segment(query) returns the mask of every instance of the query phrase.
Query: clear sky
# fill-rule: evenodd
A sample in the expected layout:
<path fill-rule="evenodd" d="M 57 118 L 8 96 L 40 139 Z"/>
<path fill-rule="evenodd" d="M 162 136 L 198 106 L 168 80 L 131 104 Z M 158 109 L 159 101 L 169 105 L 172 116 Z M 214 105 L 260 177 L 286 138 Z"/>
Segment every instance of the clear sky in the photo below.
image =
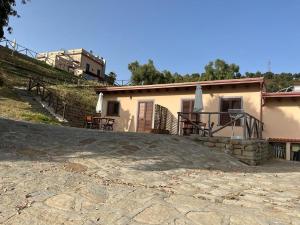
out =
<path fill-rule="evenodd" d="M 300 72 L 300 0 L 294 0 L 105 0 L 31 0 L 30 4 L 24 5 L 19 4 L 18 8 L 21 18 L 10 19 L 14 30 L 12 35 L 5 35 L 9 39 L 16 38 L 17 42 L 37 51 L 45 51 L 75 48 L 84 48 L 102 56 L 107 60 L 107 73 L 114 70 L 118 75 L 118 79 L 127 79 L 131 76 L 127 68 L 128 63 L 137 60 L 144 64 L 148 59 L 152 59 L 159 70 L 165 69 L 183 74 L 197 72 L 202 73 L 207 62 L 220 58 L 232 63 L 238 64 L 242 73 L 259 71 L 264 72 L 268 70 L 268 61 L 271 61 L 272 72 Z"/>

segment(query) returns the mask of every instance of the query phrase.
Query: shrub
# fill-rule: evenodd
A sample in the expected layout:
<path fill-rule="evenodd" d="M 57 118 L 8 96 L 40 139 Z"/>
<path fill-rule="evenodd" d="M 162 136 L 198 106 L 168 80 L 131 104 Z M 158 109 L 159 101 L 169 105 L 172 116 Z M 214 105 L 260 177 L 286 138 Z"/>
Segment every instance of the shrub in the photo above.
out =
<path fill-rule="evenodd" d="M 56 120 L 49 117 L 40 113 L 23 113 L 22 116 L 26 121 L 36 122 L 40 123 L 51 124 L 59 124 Z"/>

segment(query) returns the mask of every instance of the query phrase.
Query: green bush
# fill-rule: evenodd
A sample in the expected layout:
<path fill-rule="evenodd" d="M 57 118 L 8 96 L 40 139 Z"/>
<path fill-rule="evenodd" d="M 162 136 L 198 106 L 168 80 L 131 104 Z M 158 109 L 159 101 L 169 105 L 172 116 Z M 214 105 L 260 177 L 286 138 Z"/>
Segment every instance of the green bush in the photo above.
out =
<path fill-rule="evenodd" d="M 49 117 L 45 115 L 38 113 L 23 113 L 22 116 L 24 119 L 24 120 L 34 122 L 49 124 L 59 124 L 56 120 Z"/>

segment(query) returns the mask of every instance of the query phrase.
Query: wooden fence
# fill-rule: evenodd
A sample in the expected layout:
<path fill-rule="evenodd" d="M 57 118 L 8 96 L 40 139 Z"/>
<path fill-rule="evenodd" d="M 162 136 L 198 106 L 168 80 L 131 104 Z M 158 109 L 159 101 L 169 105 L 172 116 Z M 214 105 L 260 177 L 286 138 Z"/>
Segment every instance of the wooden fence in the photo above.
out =
<path fill-rule="evenodd" d="M 154 129 L 159 130 L 166 130 L 167 128 L 167 123 L 168 109 L 160 105 L 156 104 L 155 107 L 155 112 L 154 125 Z"/>
<path fill-rule="evenodd" d="M 36 92 L 36 95 L 41 97 L 41 100 L 47 102 L 49 107 L 51 107 L 53 108 L 55 113 L 61 115 L 63 119 L 65 118 L 65 114 L 67 105 L 63 99 L 57 95 L 52 91 L 47 88 L 45 83 L 42 81 L 38 79 L 36 79 L 30 78 L 29 81 L 27 89 L 29 91 L 33 91 L 34 88 Z"/>

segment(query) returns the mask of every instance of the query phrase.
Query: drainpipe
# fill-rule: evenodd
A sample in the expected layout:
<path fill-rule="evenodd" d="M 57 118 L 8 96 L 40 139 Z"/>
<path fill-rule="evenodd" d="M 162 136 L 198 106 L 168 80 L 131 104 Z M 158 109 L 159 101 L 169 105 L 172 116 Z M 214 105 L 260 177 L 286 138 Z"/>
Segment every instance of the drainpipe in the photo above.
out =
<path fill-rule="evenodd" d="M 261 98 L 260 102 L 261 100 L 260 107 L 260 120 L 262 124 L 263 122 L 263 104 L 264 106 L 263 101 L 264 101 L 263 99 L 263 95 L 264 81 L 260 84 L 260 90 Z M 260 138 L 263 138 L 262 131 L 263 133 L 262 128 L 261 126 L 260 130 L 261 128 L 261 135 L 262 137 Z"/>
<path fill-rule="evenodd" d="M 103 80 L 105 77 L 106 63 L 106 60 L 103 58 L 102 57 L 103 63 L 102 76 Z"/>

